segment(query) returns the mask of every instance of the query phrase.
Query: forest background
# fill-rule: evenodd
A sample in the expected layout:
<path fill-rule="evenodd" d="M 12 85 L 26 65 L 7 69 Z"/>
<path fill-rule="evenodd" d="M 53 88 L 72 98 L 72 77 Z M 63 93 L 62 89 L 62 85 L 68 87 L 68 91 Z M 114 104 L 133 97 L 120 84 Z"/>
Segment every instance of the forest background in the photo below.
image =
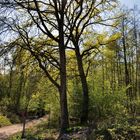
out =
<path fill-rule="evenodd" d="M 95 140 L 100 138 L 107 139 L 107 137 L 114 139 L 122 138 L 136 138 L 139 132 L 140 110 L 140 45 L 139 6 L 135 5 L 129 9 L 125 7 L 121 8 L 119 1 L 107 0 L 39 0 L 1 0 L 0 5 L 0 63 L 0 126 L 18 123 L 23 123 L 23 129 L 21 137 L 34 137 L 37 139 L 45 139 L 47 134 L 56 132 L 59 133 L 59 138 L 63 137 L 65 133 L 77 132 L 88 128 L 88 136 L 92 135 L 94 129 Z M 43 128 L 43 134 L 33 132 L 25 133 L 26 120 L 44 116 L 48 114 L 48 119 Z"/>

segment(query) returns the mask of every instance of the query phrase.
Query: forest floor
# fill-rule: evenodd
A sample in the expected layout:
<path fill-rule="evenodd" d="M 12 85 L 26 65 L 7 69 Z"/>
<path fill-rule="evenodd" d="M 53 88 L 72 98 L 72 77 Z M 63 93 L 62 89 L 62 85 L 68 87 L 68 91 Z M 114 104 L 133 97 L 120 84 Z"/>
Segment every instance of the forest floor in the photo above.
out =
<path fill-rule="evenodd" d="M 8 138 L 10 136 L 17 133 L 22 131 L 23 125 L 24 124 L 17 124 L 13 125 L 7 126 L 0 128 L 0 140 L 4 140 Z M 32 120 L 27 122 L 26 125 L 26 129 L 31 128 L 46 120 L 47 120 L 48 116 L 47 115 L 41 118 Z"/>
<path fill-rule="evenodd" d="M 122 126 L 118 127 L 113 127 L 115 128 L 109 127 L 107 129 L 105 128 L 100 128 L 100 124 L 104 124 L 106 122 L 107 124 L 106 120 L 104 120 L 100 122 L 98 122 L 99 127 L 98 129 L 93 131 L 88 137 L 90 137 L 90 140 L 93 140 L 93 137 L 97 137 L 97 139 L 103 137 L 107 139 L 108 139 L 108 136 L 111 136 L 113 140 L 114 139 L 119 139 L 123 140 L 124 139 L 131 140 L 133 139 L 140 140 L 140 127 L 139 122 L 140 117 L 138 115 L 137 117 L 137 123 L 134 124 L 127 127 L 126 126 L 122 124 Z M 35 119 L 26 123 L 26 140 L 55 140 L 58 138 L 59 134 L 59 129 L 52 125 L 53 124 L 48 123 L 49 117 L 50 116 L 45 116 L 39 119 Z M 14 125 L 8 126 L 0 128 L 0 140 L 21 140 L 21 138 L 22 124 L 16 124 Z M 63 137 L 66 137 L 77 140 L 85 138 L 88 131 L 88 127 L 84 126 L 79 126 L 75 125 L 77 126 L 71 127 L 68 129 L 68 133 Z"/>

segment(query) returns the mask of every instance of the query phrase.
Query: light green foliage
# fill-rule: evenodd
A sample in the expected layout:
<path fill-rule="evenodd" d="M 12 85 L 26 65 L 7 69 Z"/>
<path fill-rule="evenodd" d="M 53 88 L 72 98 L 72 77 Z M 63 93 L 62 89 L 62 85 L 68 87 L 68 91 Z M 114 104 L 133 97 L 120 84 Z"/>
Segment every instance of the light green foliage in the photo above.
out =
<path fill-rule="evenodd" d="M 0 114 L 0 127 L 11 125 L 11 123 L 9 119 L 7 117 Z"/>
<path fill-rule="evenodd" d="M 80 82 L 79 81 L 78 83 L 79 79 L 77 81 L 77 79 L 72 83 L 71 87 L 72 85 L 71 90 L 71 95 L 69 97 L 70 102 L 69 103 L 70 116 L 73 117 L 80 118 L 81 113 L 82 99 L 81 97 L 82 91 Z"/>
<path fill-rule="evenodd" d="M 58 34 L 59 27 L 56 19 L 61 19 L 61 2 L 64 0 L 56 1 L 54 0 L 53 2 L 49 1 L 41 1 L 37 1 L 38 8 L 43 11 L 37 13 L 33 8 L 37 8 L 33 0 L 30 4 L 24 3 L 26 7 L 31 7 L 26 12 L 30 12 L 29 16 L 21 14 L 25 9 L 19 8 L 16 21 L 19 15 L 23 15 L 19 19 L 19 26 L 15 24 L 11 24 L 10 28 L 17 30 L 13 25 L 17 26 L 19 35 L 17 39 L 13 42 L 7 42 L 4 46 L 0 46 L 0 49 L 8 46 L 9 44 L 8 54 L 5 58 L 5 73 L 0 74 L 0 113 L 4 114 L 0 116 L 0 127 L 14 123 L 19 123 L 21 118 L 20 114 L 26 111 L 28 115 L 41 117 L 40 113 L 48 115 L 48 122 L 38 125 L 35 129 L 27 131 L 27 140 L 42 140 L 46 138 L 47 133 L 50 135 L 55 132 L 49 132 L 52 130 L 60 127 L 60 96 L 58 91 L 49 80 L 51 78 L 58 83 L 57 87 L 59 87 L 60 81 L 60 74 L 64 74 L 60 66 L 61 65 L 59 57 L 61 56 L 58 44 L 68 43 L 63 49 L 66 47 L 66 63 L 67 80 L 65 81 L 67 84 L 67 94 L 69 113 L 69 117 L 75 119 L 75 124 L 70 123 L 69 133 L 70 132 L 82 129 L 78 126 L 70 127 L 78 124 L 82 113 L 82 84 L 79 73 L 75 51 L 78 55 L 84 68 L 83 77 L 85 74 L 88 85 L 89 93 L 89 116 L 88 121 L 89 125 L 97 121 L 97 132 L 95 132 L 97 139 L 103 139 L 108 140 L 107 135 L 112 135 L 113 139 L 129 139 L 129 131 L 133 130 L 132 127 L 137 127 L 140 118 L 138 117 L 140 109 L 139 93 L 140 91 L 139 85 L 140 81 L 139 59 L 140 53 L 139 42 L 137 36 L 139 33 L 136 23 L 128 21 L 126 16 L 123 22 L 127 25 L 123 28 L 121 27 L 121 18 L 116 18 L 117 15 L 120 15 L 120 11 L 115 15 L 113 9 L 118 8 L 115 1 L 100 0 L 95 1 L 91 0 L 81 1 L 82 0 L 71 1 L 69 0 L 64 11 L 64 33 L 64 42 L 60 42 L 61 38 Z M 9 140 L 19 140 L 22 134 L 18 134 Z M 124 45 L 126 48 L 126 64 L 124 58 Z M 6 70 L 7 66 L 9 69 L 11 65 L 14 68 Z M 21 24 L 23 19 L 25 19 L 25 23 Z M 40 21 L 45 22 L 43 23 L 40 27 Z M 50 35 L 46 36 L 49 30 L 50 31 Z M 14 48 L 11 52 L 11 44 Z M 45 34 L 40 31 L 41 27 Z M 132 91 L 128 93 L 127 92 L 130 88 Z M 36 28 L 36 23 L 33 21 L 37 22 L 37 26 L 40 28 Z M 39 19 L 41 15 L 44 19 Z M 50 37 L 51 33 L 55 37 Z M 10 57 L 10 62 L 6 58 Z M 126 75 L 126 65 L 128 70 Z M 28 19 L 31 14 L 33 17 Z M 121 31 L 124 30 L 124 35 Z M 62 99 L 61 106 L 63 101 Z"/>
<path fill-rule="evenodd" d="M 93 91 L 95 92 L 93 94 L 91 91 L 90 96 L 90 104 L 91 114 L 95 115 L 95 117 L 99 117 L 103 118 L 110 117 L 114 117 L 114 118 L 118 116 L 118 115 L 122 115 L 122 116 L 126 114 L 127 112 L 125 106 L 125 98 L 126 100 L 125 92 L 115 92 L 114 94 L 110 93 L 105 93 L 103 94 L 101 90 L 102 89 L 97 89 Z"/>

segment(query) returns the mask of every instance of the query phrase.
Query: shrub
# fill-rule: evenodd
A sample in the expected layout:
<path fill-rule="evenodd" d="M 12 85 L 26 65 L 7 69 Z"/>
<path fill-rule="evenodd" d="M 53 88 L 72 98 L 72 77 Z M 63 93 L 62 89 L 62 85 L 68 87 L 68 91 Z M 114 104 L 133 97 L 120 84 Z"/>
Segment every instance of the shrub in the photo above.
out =
<path fill-rule="evenodd" d="M 7 113 L 7 117 L 9 118 L 10 122 L 15 124 L 16 123 L 20 123 L 21 122 L 18 115 L 17 115 L 13 113 Z"/>
<path fill-rule="evenodd" d="M 6 117 L 6 116 L 0 115 L 0 127 L 7 126 L 11 124 L 10 120 Z"/>

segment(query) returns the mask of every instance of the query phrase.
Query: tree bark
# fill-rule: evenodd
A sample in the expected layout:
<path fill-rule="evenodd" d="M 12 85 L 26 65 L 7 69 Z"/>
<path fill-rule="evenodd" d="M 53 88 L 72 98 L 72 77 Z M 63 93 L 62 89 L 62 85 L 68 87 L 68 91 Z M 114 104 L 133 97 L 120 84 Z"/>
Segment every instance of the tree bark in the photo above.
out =
<path fill-rule="evenodd" d="M 64 20 L 64 8 L 66 3 L 64 2 L 66 1 L 62 1 L 62 5 L 61 9 L 62 8 L 60 13 L 61 15 L 60 14 L 60 19 L 58 19 L 59 33 L 59 47 L 60 63 L 60 87 L 59 91 L 60 95 L 60 100 L 61 116 L 61 126 L 60 135 L 66 132 L 66 130 L 69 126 L 68 112 L 67 101 L 67 89 L 66 72 L 66 50 L 64 42 L 64 30 L 63 28 L 64 24 L 63 26 Z"/>
<path fill-rule="evenodd" d="M 81 119 L 81 123 L 83 124 L 87 123 L 88 118 L 88 114 L 89 110 L 88 112 L 89 100 L 89 95 L 88 86 L 85 73 L 84 70 L 82 60 L 82 56 L 80 55 L 80 51 L 78 46 L 77 46 L 75 51 L 76 53 L 76 55 L 78 67 L 79 72 L 82 85 L 83 94 L 82 99 L 83 97 L 82 102 L 82 106 Z"/>
<path fill-rule="evenodd" d="M 21 138 L 24 139 L 22 138 L 26 138 L 25 133 L 26 120 L 27 114 L 27 110 L 23 111 L 25 112 L 21 112 L 23 113 L 22 116 L 23 122 L 23 126 Z"/>
<path fill-rule="evenodd" d="M 61 134 L 64 133 L 69 126 L 68 115 L 67 99 L 66 88 L 66 61 L 65 50 L 62 48 L 60 48 L 60 72 L 61 70 L 60 75 L 60 89 L 59 91 L 60 95 L 60 99 L 61 115 L 61 128 L 60 132 Z"/>
<path fill-rule="evenodd" d="M 128 98 L 129 103 L 128 101 L 129 104 L 126 106 L 128 106 L 128 110 L 129 108 L 132 113 L 133 108 L 132 110 L 132 105 L 131 104 L 133 96 L 132 95 L 132 87 L 127 87 L 131 84 L 129 70 L 128 69 L 127 54 L 126 42 L 125 27 L 125 22 L 124 24 L 125 20 L 123 17 L 122 26 L 122 38 L 123 48 L 124 60 L 124 64 L 125 78 L 125 84 L 127 88 L 126 90 L 126 94 Z"/>

